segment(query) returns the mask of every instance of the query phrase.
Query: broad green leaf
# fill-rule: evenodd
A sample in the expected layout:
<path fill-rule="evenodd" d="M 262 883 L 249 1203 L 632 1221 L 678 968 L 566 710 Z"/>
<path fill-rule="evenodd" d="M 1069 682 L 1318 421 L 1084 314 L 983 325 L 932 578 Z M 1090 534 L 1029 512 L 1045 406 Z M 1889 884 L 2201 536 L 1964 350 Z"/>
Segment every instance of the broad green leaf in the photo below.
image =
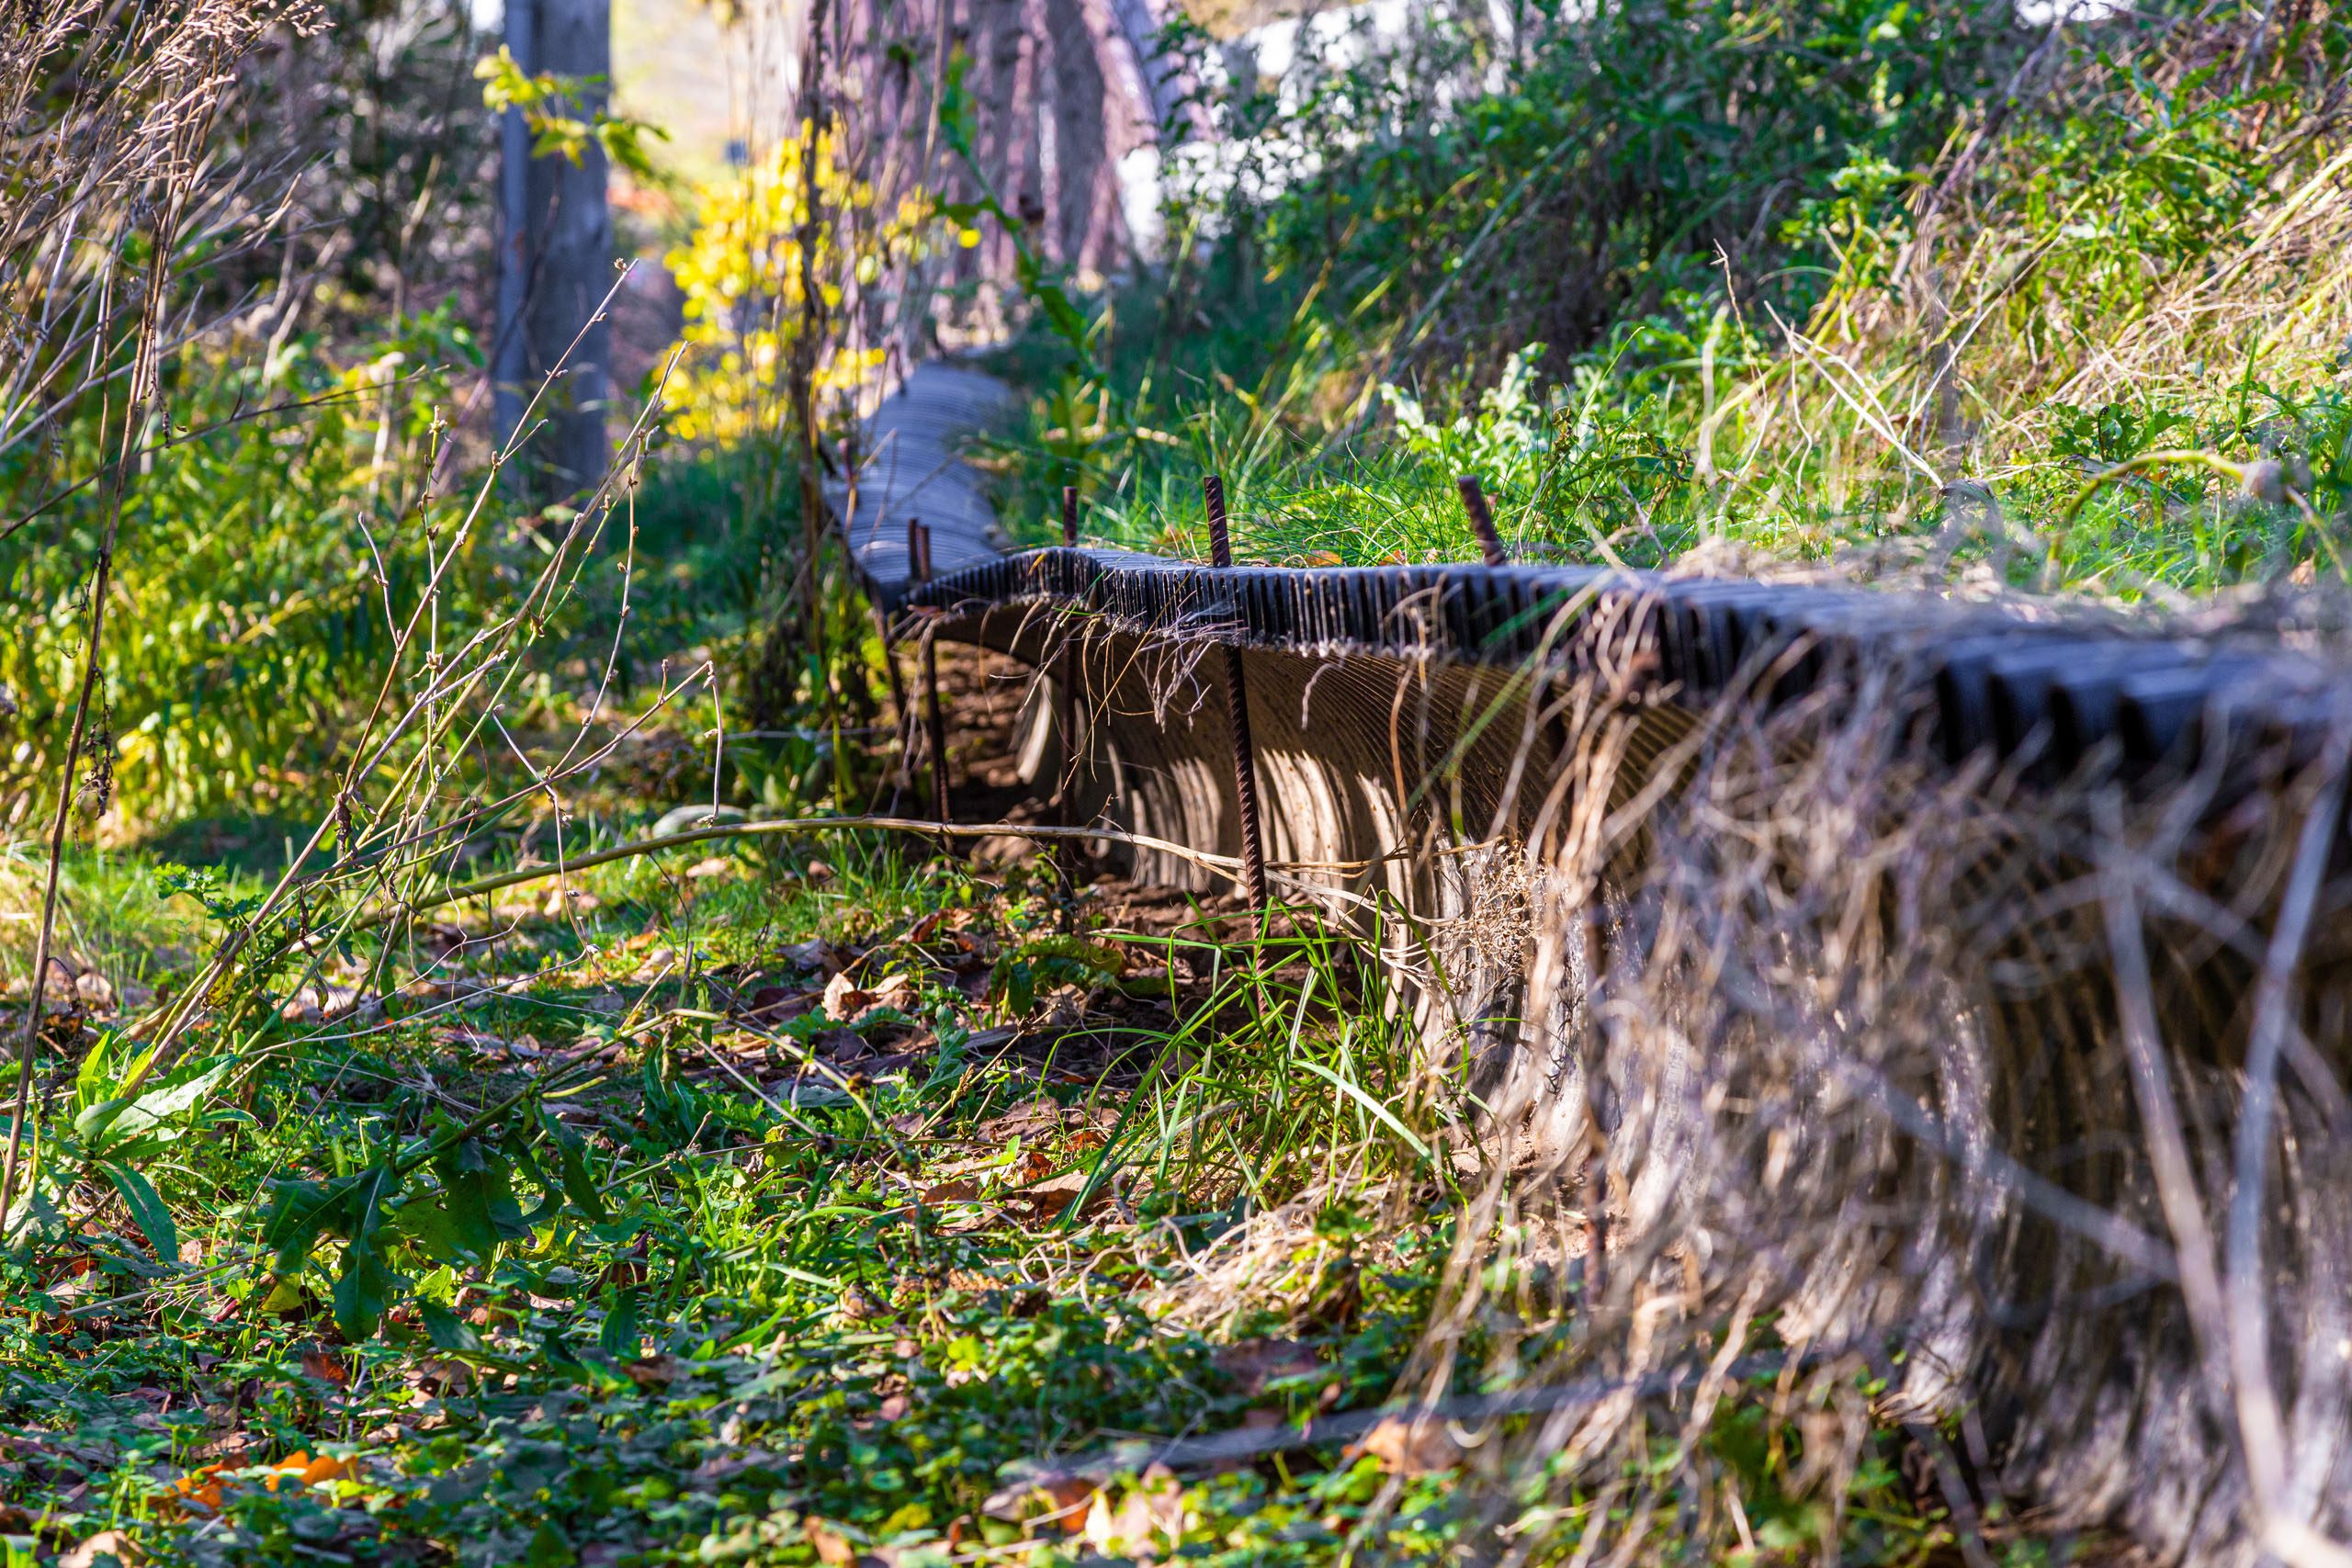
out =
<path fill-rule="evenodd" d="M 524 1568 L 570 1568 L 580 1561 L 578 1554 L 560 1529 L 549 1520 L 542 1518 L 525 1548 Z"/>
<path fill-rule="evenodd" d="M 513 1191 L 511 1168 L 503 1156 L 469 1138 L 435 1159 L 435 1169 L 443 1183 L 442 1203 L 449 1214 L 454 1232 L 461 1245 L 487 1260 L 502 1240 L 518 1239 L 529 1234 Z"/>
<path fill-rule="evenodd" d="M 394 1229 L 430 1259 L 442 1265 L 463 1266 L 484 1259 L 462 1241 L 447 1206 L 436 1196 L 430 1200 L 413 1201 L 401 1208 L 394 1218 Z"/>
<path fill-rule="evenodd" d="M 264 1224 L 264 1241 L 277 1252 L 276 1267 L 279 1274 L 291 1274 L 301 1268 L 323 1234 L 336 1234 L 348 1239 L 364 1231 L 372 1234 L 384 1224 L 383 1206 L 400 1190 L 400 1179 L 390 1165 L 378 1165 L 345 1177 L 326 1180 L 282 1179 L 274 1183 L 271 1205 Z"/>
<path fill-rule="evenodd" d="M 360 1173 L 346 1204 L 350 1216 L 342 1271 L 334 1289 L 334 1313 L 335 1324 L 346 1339 L 356 1343 L 373 1337 L 399 1284 L 381 1251 L 386 1231 L 383 1203 L 398 1190 L 398 1177 L 388 1163 Z"/>
<path fill-rule="evenodd" d="M 552 1179 L 544 1172 L 531 1151 L 526 1126 L 518 1125 L 503 1143 L 502 1147 L 516 1173 L 543 1194 L 542 1201 L 533 1209 L 521 1214 L 520 1221 L 526 1235 L 557 1216 L 562 1209 L 564 1198 L 560 1182 Z"/>
<path fill-rule="evenodd" d="M 117 1162 L 100 1162 L 98 1166 L 123 1199 L 134 1221 L 162 1263 L 177 1263 L 179 1244 L 175 1224 L 168 1208 L 145 1176 L 129 1166 Z"/>
<path fill-rule="evenodd" d="M 585 1142 L 551 1121 L 548 1128 L 557 1154 L 558 1171 L 565 1196 L 594 1223 L 604 1223 L 610 1214 L 589 1165 Z"/>
<path fill-rule="evenodd" d="M 549 1370 L 558 1376 L 572 1381 L 594 1383 L 599 1381 L 594 1371 L 566 1342 L 560 1329 L 551 1329 L 543 1342 L 543 1354 Z"/>
<path fill-rule="evenodd" d="M 265 1220 L 263 1240 L 277 1251 L 277 1271 L 282 1275 L 298 1270 L 307 1260 L 321 1235 L 336 1225 L 345 1199 L 361 1178 L 354 1176 L 327 1180 L 287 1179 L 273 1182 L 271 1204 Z"/>
<path fill-rule="evenodd" d="M 159 1128 L 190 1111 L 218 1087 L 234 1065 L 232 1059 L 174 1070 L 163 1083 L 132 1099 L 110 1098 L 77 1114 L 74 1126 L 94 1152 L 101 1152 Z"/>
<path fill-rule="evenodd" d="M 639 1322 L 639 1291 L 632 1288 L 618 1291 L 614 1297 L 599 1332 L 599 1348 L 609 1359 L 623 1362 L 635 1360 L 642 1349 Z"/>
<path fill-rule="evenodd" d="M 417 1303 L 422 1321 L 430 1342 L 438 1349 L 454 1354 L 472 1353 L 481 1350 L 481 1341 L 471 1327 L 448 1309 L 435 1303 L 421 1301 Z"/>

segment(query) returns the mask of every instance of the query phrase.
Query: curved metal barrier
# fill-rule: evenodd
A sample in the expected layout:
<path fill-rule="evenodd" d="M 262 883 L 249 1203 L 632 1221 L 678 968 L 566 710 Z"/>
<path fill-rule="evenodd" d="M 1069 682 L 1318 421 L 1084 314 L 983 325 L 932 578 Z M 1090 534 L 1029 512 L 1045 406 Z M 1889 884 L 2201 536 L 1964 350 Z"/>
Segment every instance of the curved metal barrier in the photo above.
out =
<path fill-rule="evenodd" d="M 1584 1217 L 1583 1311 L 1641 1312 L 1673 1257 L 1691 1295 L 1677 1321 L 1718 1325 L 1768 1299 L 1790 1336 L 1901 1347 L 1887 1399 L 1922 1412 L 1970 1409 L 1984 1469 L 2066 1523 L 2121 1522 L 2160 1548 L 2235 1559 L 2282 1509 L 2341 1531 L 2352 1486 L 2352 920 L 2343 804 L 2348 717 L 2343 668 L 2258 633 L 2201 632 L 1855 589 L 1528 567 L 1216 568 L 1099 549 L 1052 548 L 984 561 L 910 588 L 899 623 L 912 635 L 989 646 L 1037 671 L 1025 765 L 1066 814 L 1267 864 L 1282 894 L 1365 922 L 1415 976 L 1432 1066 L 1478 1114 L 1448 1124 L 1516 1213 L 1547 1200 Z M 2254 1418 L 2237 1397 L 2250 1323 L 2265 1342 L 2294 1490 L 2256 1491 L 2226 1435 Z M 2184 1248 L 2211 1246 L 2236 1316 L 2177 1288 Z M 2255 1241 L 2231 1207 L 2247 1142 L 2270 1151 Z M 1136 874 L 1203 886 L 1198 863 L 1141 855 Z M 1262 795 L 1262 844 L 1242 803 Z"/>
<path fill-rule="evenodd" d="M 2303 655 L 2222 636 L 2195 640 L 2109 619 L 2035 620 L 1999 607 L 1850 588 L 1627 573 L 1600 569 L 1463 566 L 1307 569 L 1208 567 L 1111 549 L 1045 548 L 971 565 L 910 590 L 906 604 L 968 625 L 1008 608 L 1048 604 L 1136 637 L 1204 638 L 1247 649 L 1322 655 L 1374 655 L 1510 669 L 1544 658 L 1574 669 L 1596 656 L 1589 639 L 1628 609 L 1654 622 L 1656 660 L 1643 682 L 1659 699 L 1697 707 L 1730 690 L 1751 660 L 1792 649 L 1796 656 L 1757 697 L 1776 704 L 1803 695 L 1838 657 L 1897 657 L 1920 664 L 1934 684 L 1938 749 L 1953 764 L 1979 752 L 2030 758 L 2038 777 L 2064 776 L 2109 745 L 2132 773 L 2194 767 L 2209 724 L 2243 745 L 2246 725 L 2282 734 L 2318 733 L 2346 671 Z M 1555 624 L 1572 610 L 1573 629 Z"/>

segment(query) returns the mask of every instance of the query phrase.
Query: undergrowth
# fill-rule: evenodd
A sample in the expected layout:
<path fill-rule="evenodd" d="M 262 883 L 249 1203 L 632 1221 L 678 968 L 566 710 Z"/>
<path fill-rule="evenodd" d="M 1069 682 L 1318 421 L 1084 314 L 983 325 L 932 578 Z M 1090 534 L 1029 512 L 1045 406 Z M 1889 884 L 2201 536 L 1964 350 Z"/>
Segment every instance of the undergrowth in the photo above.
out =
<path fill-rule="evenodd" d="M 404 980 L 385 996 L 329 981 L 270 1001 L 265 1027 L 207 1045 L 187 1068 L 215 1093 L 153 1092 L 134 1107 L 136 1173 L 43 1190 L 36 1247 L 10 1255 L 0 1321 L 0 1530 L 48 1548 L 85 1540 L 145 1562 L 929 1562 L 1181 1555 L 1216 1562 L 1455 1560 L 1477 1522 L 1452 1507 L 1453 1480 L 1476 1452 L 1374 1438 L 1204 1471 L 1156 1468 L 1137 1438 L 1270 1427 L 1380 1405 L 1420 1333 L 1453 1238 L 1453 1157 L 1464 1131 L 1408 1097 L 1408 1032 L 1348 944 L 1304 921 L 1288 934 L 1241 942 L 1219 908 L 1103 886 L 1070 914 L 1048 863 L 989 872 L 840 835 L 779 849 L 619 862 L 391 938 Z M 1842 1481 L 1850 1506 L 1812 1503 L 1795 1416 L 1731 1400 L 1714 1441 L 1741 1478 L 1760 1552 L 1808 1548 L 1828 1528 L 1869 1561 L 1918 1561 L 1950 1533 L 1902 1472 L 1899 1444 Z M 125 1051 L 104 1002 L 82 1000 L 45 1032 L 91 1139 Z M 154 915 L 90 930 L 89 971 L 165 935 Z M 85 903 L 132 904 L 131 866 L 79 866 Z M 174 930 L 203 921 L 183 891 L 166 905 Z M 235 880 L 198 890 L 233 906 Z"/>

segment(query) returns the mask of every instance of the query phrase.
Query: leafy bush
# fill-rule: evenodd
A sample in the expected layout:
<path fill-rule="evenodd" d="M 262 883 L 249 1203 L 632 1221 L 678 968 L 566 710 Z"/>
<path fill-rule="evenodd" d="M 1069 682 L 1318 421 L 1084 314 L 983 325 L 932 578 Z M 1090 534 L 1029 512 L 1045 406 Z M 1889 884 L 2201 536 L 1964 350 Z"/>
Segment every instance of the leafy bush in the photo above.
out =
<path fill-rule="evenodd" d="M 124 495 L 116 581 L 119 629 L 106 648 L 106 708 L 115 788 L 129 817 L 152 819 L 229 806 L 257 809 L 311 790 L 318 772 L 335 763 L 345 707 L 372 695 L 404 617 L 440 553 L 455 548 L 454 597 L 495 590 L 515 569 L 463 525 L 463 502 L 424 499 L 426 476 L 449 436 L 436 412 L 450 400 L 452 371 L 479 358 L 471 335 L 449 304 L 401 325 L 366 356 L 339 362 L 309 337 L 284 344 L 266 363 L 202 348 L 185 354 L 165 378 L 170 416 L 151 433 L 141 482 Z M 99 485 L 47 499 L 39 475 L 17 469 L 11 509 L 47 513 L 0 547 L 0 592 L 26 609 L 18 637 L 0 645 L 0 678 L 19 705 L 0 787 L 22 787 L 49 768 L 77 690 L 85 570 L 107 523 L 107 498 Z M 61 439 L 69 471 L 102 470 L 110 429 L 95 405 L 65 423 Z"/>

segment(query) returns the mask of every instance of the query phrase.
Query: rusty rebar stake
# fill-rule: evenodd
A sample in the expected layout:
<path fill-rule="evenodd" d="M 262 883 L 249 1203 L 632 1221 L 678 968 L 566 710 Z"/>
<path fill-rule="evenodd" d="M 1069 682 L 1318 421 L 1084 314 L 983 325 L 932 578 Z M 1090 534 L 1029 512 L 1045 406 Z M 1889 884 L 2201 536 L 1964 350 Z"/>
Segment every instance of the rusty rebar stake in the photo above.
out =
<path fill-rule="evenodd" d="M 935 642 L 927 629 L 920 639 L 926 713 L 928 746 L 931 753 L 935 816 L 943 823 L 952 820 L 944 724 L 939 694 Z M 930 529 L 918 519 L 908 520 L 908 542 L 911 580 L 919 585 L 929 581 L 932 568 Z"/>
<path fill-rule="evenodd" d="M 1457 489 L 1480 546 L 1484 564 L 1491 569 L 1507 565 L 1507 558 L 1493 520 L 1491 511 L 1476 476 L 1465 474 L 1457 478 Z"/>
<path fill-rule="evenodd" d="M 1245 881 L 1249 899 L 1262 919 L 1270 902 L 1263 854 L 1260 803 L 1250 726 L 1242 654 L 1238 647 L 1227 643 L 1223 650 Z M 1233 565 L 1222 478 L 1211 475 L 1204 477 L 1203 489 L 1210 532 L 1213 567 L 1229 570 Z"/>
<path fill-rule="evenodd" d="M 1078 827 L 1075 795 L 1081 758 L 1080 683 L 1083 676 L 1080 658 L 1066 637 L 1059 663 L 1060 709 L 1057 725 L 1063 752 L 1057 819 L 1064 827 Z M 1061 528 L 1063 547 L 1075 549 L 1079 542 L 1079 497 L 1076 486 L 1064 486 L 1062 491 Z M 1057 847 L 1056 859 L 1065 906 L 1074 894 L 1079 867 L 1077 844 L 1069 840 Z"/>

